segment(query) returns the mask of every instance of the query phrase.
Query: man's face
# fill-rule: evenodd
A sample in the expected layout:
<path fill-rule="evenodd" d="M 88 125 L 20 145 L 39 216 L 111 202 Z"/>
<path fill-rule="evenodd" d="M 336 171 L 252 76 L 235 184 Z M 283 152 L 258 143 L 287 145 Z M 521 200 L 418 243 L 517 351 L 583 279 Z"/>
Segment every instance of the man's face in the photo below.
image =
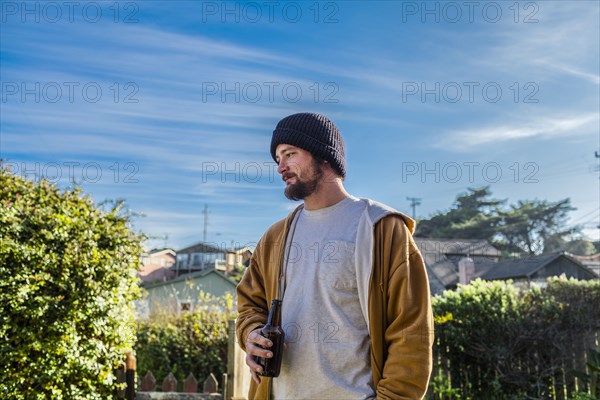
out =
<path fill-rule="evenodd" d="M 278 163 L 278 167 L 277 171 L 281 174 L 286 186 L 284 193 L 287 198 L 291 200 L 299 200 L 304 199 L 314 193 L 318 187 L 323 175 L 323 168 L 309 152 L 295 146 L 284 144 L 279 144 L 276 149 L 276 158 Z"/>

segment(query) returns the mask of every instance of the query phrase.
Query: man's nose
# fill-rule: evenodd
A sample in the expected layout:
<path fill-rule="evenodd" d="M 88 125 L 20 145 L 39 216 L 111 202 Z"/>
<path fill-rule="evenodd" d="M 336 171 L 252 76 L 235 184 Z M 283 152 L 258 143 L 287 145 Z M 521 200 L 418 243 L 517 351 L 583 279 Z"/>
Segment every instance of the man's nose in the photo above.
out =
<path fill-rule="evenodd" d="M 278 162 L 277 172 L 280 174 L 282 174 L 287 170 L 287 166 L 285 163 L 283 159 Z"/>

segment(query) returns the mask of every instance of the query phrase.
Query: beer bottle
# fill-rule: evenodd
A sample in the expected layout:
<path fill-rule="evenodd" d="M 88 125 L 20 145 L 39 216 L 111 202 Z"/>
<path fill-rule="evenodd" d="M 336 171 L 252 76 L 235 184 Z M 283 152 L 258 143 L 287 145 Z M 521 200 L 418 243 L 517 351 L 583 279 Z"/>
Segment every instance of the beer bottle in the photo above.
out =
<path fill-rule="evenodd" d="M 267 377 L 275 377 L 279 376 L 281 365 L 284 340 L 285 334 L 281 327 L 281 300 L 272 300 L 267 323 L 261 330 L 261 335 L 270 340 L 274 344 L 270 347 L 263 347 L 273 353 L 273 357 L 270 358 L 256 357 L 256 362 L 262 366 L 263 371 L 260 375 Z"/>

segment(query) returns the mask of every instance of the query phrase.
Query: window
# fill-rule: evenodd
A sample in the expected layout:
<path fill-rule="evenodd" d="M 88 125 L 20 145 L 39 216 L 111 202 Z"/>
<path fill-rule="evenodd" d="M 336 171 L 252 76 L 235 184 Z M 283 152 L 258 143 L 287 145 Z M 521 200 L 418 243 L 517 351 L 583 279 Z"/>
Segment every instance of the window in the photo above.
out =
<path fill-rule="evenodd" d="M 186 313 L 191 313 L 192 311 L 192 302 L 190 299 L 180 300 L 182 299 L 178 300 L 179 306 L 179 310 L 177 311 L 181 314 Z"/>
<path fill-rule="evenodd" d="M 200 254 L 193 254 L 193 261 L 192 265 L 196 266 L 201 264 Z"/>
<path fill-rule="evenodd" d="M 149 317 L 150 313 L 150 303 L 148 298 L 144 299 L 138 300 L 133 304 L 135 304 L 135 308 L 138 316 L 144 319 Z"/>
<path fill-rule="evenodd" d="M 177 257 L 177 267 L 182 269 L 186 267 L 188 262 L 188 254 L 178 254 Z"/>

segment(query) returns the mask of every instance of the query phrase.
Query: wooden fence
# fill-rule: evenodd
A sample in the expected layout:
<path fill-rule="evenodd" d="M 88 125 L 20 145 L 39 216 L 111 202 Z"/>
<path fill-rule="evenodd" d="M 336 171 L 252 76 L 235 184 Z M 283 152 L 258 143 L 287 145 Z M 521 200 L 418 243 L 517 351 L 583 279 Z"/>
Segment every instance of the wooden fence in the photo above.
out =
<path fill-rule="evenodd" d="M 588 383 L 577 377 L 577 371 L 591 373 L 586 366 L 589 354 L 587 350 L 600 348 L 600 331 L 584 336 L 574 336 L 550 346 L 546 343 L 536 343 L 535 337 L 529 342 L 529 346 L 507 349 L 506 358 L 483 363 L 480 358 L 472 354 L 473 349 L 461 353 L 437 340 L 434 350 L 432 381 L 437 378 L 437 388 L 445 386 L 448 390 L 440 389 L 436 395 L 431 384 L 427 399 L 441 400 L 463 398 L 479 399 L 483 395 L 493 399 L 494 385 L 513 387 L 521 392 L 526 398 L 535 399 L 569 400 L 574 392 L 588 392 L 589 387 Z M 482 347 L 481 352 L 487 351 Z"/>
<path fill-rule="evenodd" d="M 156 380 L 152 372 L 149 370 L 141 381 L 140 388 L 140 392 L 155 392 L 157 388 Z M 169 373 L 167 377 L 164 378 L 160 387 L 162 392 L 178 392 L 178 381 L 172 373 Z M 201 393 L 210 394 L 218 393 L 218 381 L 212 373 L 203 381 L 203 388 Z M 188 393 L 198 393 L 198 381 L 191 372 L 184 381 L 181 388 L 181 392 Z"/>
<path fill-rule="evenodd" d="M 143 378 L 136 377 L 136 359 L 130 352 L 126 356 L 126 360 L 123 368 L 117 371 L 117 381 L 120 383 L 125 383 L 125 389 L 118 392 L 116 397 L 120 399 L 133 400 L 160 399 L 164 400 L 179 399 L 184 399 L 188 400 L 197 399 L 219 399 L 228 398 L 226 393 L 227 383 L 227 374 L 223 374 L 223 386 L 225 393 L 219 393 L 219 385 L 215 376 L 211 373 L 202 383 L 202 391 L 199 393 L 199 383 L 192 373 L 180 384 L 172 373 L 164 377 L 160 386 L 157 386 L 157 380 L 151 371 L 147 371 Z"/>
<path fill-rule="evenodd" d="M 442 343 L 441 329 L 437 331 L 434 352 L 432 379 L 427 399 L 431 400 L 466 399 L 483 399 L 494 398 L 491 393 L 495 384 L 512 387 L 528 387 L 528 396 L 522 398 L 535 399 L 568 400 L 574 391 L 587 391 L 588 385 L 576 376 L 575 371 L 586 371 L 587 350 L 591 348 L 600 349 L 600 332 L 584 335 L 572 335 L 558 340 L 551 344 L 536 342 L 537 338 L 525 338 L 525 342 L 512 344 L 517 348 L 507 349 L 506 358 L 498 357 L 482 362 L 473 352 L 485 353 L 487 349 L 479 348 L 460 351 L 453 347 L 451 343 Z M 227 373 L 223 374 L 220 394 L 217 380 L 213 373 L 202 382 L 202 393 L 198 393 L 199 383 L 191 373 L 183 382 L 178 382 L 172 374 L 157 380 L 150 371 L 136 381 L 135 358 L 129 355 L 123 369 L 117 374 L 121 382 L 128 382 L 127 388 L 116 397 L 123 399 L 148 400 L 152 399 L 173 400 L 213 399 L 236 400 L 245 399 L 251 378 L 245 362 L 245 354 L 236 343 L 235 328 L 235 321 L 229 321 L 228 332 Z M 434 391 L 436 385 L 443 390 Z"/>
<path fill-rule="evenodd" d="M 235 320 L 229 320 L 228 325 L 227 373 L 222 375 L 222 393 L 218 393 L 219 387 L 217 379 L 211 373 L 202 383 L 202 392 L 198 392 L 199 388 L 199 381 L 190 373 L 181 385 L 172 374 L 162 378 L 162 382 L 158 381 L 152 372 L 148 371 L 143 378 L 136 375 L 136 359 L 131 353 L 127 354 L 123 368 L 116 371 L 118 382 L 125 383 L 126 388 L 118 392 L 116 397 L 120 399 L 132 400 L 157 399 L 212 399 L 241 400 L 246 398 L 251 378 L 249 370 L 245 364 L 245 354 L 236 343 L 235 326 Z M 165 397 L 167 393 L 171 397 Z"/>
<path fill-rule="evenodd" d="M 575 390 L 583 391 L 587 390 L 587 385 L 575 376 L 574 371 L 586 371 L 587 349 L 600 347 L 600 331 L 585 337 L 577 336 L 555 343 L 552 348 L 530 340 L 528 346 L 522 346 L 519 350 L 511 349 L 506 359 L 495 359 L 487 363 L 475 362 L 473 355 L 466 352 L 462 354 L 441 342 L 439 337 L 434 347 L 434 367 L 431 380 L 440 379 L 453 389 L 442 394 L 434 392 L 435 383 L 430 386 L 427 399 L 432 400 L 464 399 L 468 398 L 477 399 L 495 398 L 483 395 L 490 392 L 490 382 L 496 380 L 499 384 L 519 386 L 529 385 L 529 399 L 567 400 Z M 244 360 L 246 355 L 236 343 L 235 328 L 235 321 L 229 321 L 228 332 L 229 339 L 227 361 L 227 373 L 222 376 L 220 395 L 217 379 L 212 374 L 202 382 L 202 393 L 199 393 L 199 383 L 191 373 L 183 382 L 178 382 L 172 374 L 157 380 L 150 371 L 135 382 L 135 359 L 129 355 L 124 369 L 120 371 L 121 381 L 129 381 L 129 386 L 117 397 L 128 400 L 173 399 L 183 400 L 206 399 L 240 400 L 246 398 L 251 377 Z M 485 348 L 478 351 L 485 352 Z"/>

